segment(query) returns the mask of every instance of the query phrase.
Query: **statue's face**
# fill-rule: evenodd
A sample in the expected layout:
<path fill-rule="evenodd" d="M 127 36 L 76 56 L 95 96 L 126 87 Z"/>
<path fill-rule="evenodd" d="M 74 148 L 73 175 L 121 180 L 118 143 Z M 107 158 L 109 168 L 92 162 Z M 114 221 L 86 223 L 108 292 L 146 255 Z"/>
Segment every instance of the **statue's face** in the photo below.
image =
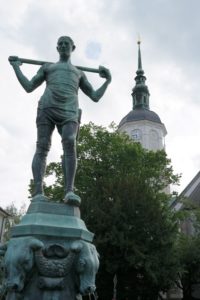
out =
<path fill-rule="evenodd" d="M 72 45 L 70 40 L 67 38 L 61 38 L 60 40 L 59 38 L 57 45 L 57 49 L 59 53 L 62 57 L 63 55 L 67 56 L 71 56 L 70 55 L 73 50 L 73 45 Z"/>

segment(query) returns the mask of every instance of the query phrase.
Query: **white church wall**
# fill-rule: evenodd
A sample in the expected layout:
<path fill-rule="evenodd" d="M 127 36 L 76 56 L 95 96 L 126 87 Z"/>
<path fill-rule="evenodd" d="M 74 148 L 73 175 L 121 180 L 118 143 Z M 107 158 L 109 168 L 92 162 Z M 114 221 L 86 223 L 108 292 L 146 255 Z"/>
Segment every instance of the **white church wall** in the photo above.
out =
<path fill-rule="evenodd" d="M 136 141 L 141 143 L 142 146 L 146 149 L 151 150 L 155 150 L 153 151 L 164 149 L 165 145 L 164 144 L 164 137 L 166 133 L 166 130 L 163 124 L 156 123 L 146 120 L 139 120 L 141 121 L 136 121 L 127 123 L 122 126 L 119 130 L 121 132 L 126 132 L 130 137 Z"/>

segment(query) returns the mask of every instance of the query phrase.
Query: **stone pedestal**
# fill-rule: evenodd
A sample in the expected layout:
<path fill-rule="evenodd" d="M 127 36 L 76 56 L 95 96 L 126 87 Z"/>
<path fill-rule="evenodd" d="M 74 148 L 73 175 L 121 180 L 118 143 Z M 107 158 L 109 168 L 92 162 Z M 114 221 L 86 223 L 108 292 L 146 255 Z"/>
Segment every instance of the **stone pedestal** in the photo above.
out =
<path fill-rule="evenodd" d="M 62 203 L 45 200 L 41 200 L 38 198 L 37 200 L 33 200 L 30 205 L 25 216 L 22 218 L 21 223 L 12 228 L 12 237 L 27 236 L 40 236 L 65 238 L 80 239 L 90 242 L 92 242 L 94 234 L 88 231 L 84 222 L 80 217 L 80 211 L 79 207 L 72 206 Z"/>
<path fill-rule="evenodd" d="M 50 201 L 44 196 L 33 199 L 28 209 L 26 214 L 22 219 L 20 223 L 12 228 L 12 237 L 7 246 L 2 246 L 0 252 L 5 254 L 5 258 L 6 276 L 5 281 L 6 299 L 41 300 L 64 300 L 62 299 L 71 300 L 81 299 L 81 295 L 94 293 L 95 289 L 95 276 L 99 266 L 98 255 L 95 246 L 91 243 L 93 239 L 93 234 L 87 228 L 80 216 L 80 209 L 76 207 L 54 201 Z"/>

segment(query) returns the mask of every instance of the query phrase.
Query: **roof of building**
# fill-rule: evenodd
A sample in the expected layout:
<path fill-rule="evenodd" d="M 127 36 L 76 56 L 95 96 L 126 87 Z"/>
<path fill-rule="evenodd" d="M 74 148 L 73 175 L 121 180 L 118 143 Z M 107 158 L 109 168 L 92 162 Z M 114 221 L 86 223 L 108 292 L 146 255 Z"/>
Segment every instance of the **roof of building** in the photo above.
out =
<path fill-rule="evenodd" d="M 185 197 L 190 199 L 191 202 L 199 206 L 200 204 L 200 170 L 185 188 L 180 194 L 178 198 L 177 196 L 176 199 L 172 204 L 171 206 L 177 209 L 177 210 L 185 208 L 184 207 L 184 205 L 181 201 L 180 203 L 180 199 L 185 198 Z"/>
<path fill-rule="evenodd" d="M 190 198 L 191 201 L 199 205 L 200 205 L 200 170 L 196 175 L 186 187 L 183 191 L 180 196 L 186 197 Z"/>
<path fill-rule="evenodd" d="M 0 207 L 0 214 L 7 217 L 12 216 L 10 214 Z"/>
<path fill-rule="evenodd" d="M 123 118 L 119 124 L 119 127 L 123 126 L 126 123 L 135 121 L 146 120 L 161 124 L 163 124 L 162 123 L 159 116 L 154 112 L 148 109 L 141 108 L 137 108 L 137 109 L 132 110 Z"/>

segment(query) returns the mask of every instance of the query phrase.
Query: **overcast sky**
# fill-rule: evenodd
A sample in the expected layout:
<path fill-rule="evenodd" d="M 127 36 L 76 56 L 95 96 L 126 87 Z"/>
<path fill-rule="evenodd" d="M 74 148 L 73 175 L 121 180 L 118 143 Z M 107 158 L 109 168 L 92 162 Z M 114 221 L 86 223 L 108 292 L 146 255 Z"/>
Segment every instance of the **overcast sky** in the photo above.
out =
<path fill-rule="evenodd" d="M 166 139 L 166 150 L 174 168 L 175 173 L 182 173 L 182 177 L 178 191 L 182 191 L 200 169 L 200 144 L 199 140 L 200 116 L 200 0 L 194 0 L 64 0 L 0 0 L 1 7 L 0 18 L 1 60 L 0 59 L 1 86 L 0 135 L 1 139 L 0 156 L 0 206 L 4 208 L 13 202 L 18 206 L 28 201 L 28 184 L 31 177 L 31 163 L 35 148 L 36 133 L 35 122 L 37 103 L 44 89 L 44 85 L 28 95 L 19 84 L 11 67 L 8 62 L 8 55 L 16 55 L 21 57 L 51 61 L 56 61 L 58 57 L 56 49 L 57 38 L 62 35 L 68 35 L 72 37 L 76 45 L 76 49 L 72 57 L 72 64 L 97 68 L 100 64 L 110 68 L 113 80 L 106 93 L 99 103 L 94 103 L 80 92 L 79 98 L 80 106 L 83 110 L 82 124 L 91 121 L 99 125 L 107 126 L 113 121 L 117 124 L 132 108 L 131 91 L 135 83 L 134 79 L 137 66 L 137 39 L 139 33 L 142 41 L 141 47 L 143 67 L 150 93 L 150 109 L 158 113 L 168 132 Z M 62 151 L 59 135 L 55 131 L 52 147 L 48 161 L 58 161 Z M 98 88 L 104 81 L 95 74 L 88 74 L 88 78 L 94 87 Z M 39 67 L 23 65 L 22 69 L 28 78 L 32 77 Z"/>

